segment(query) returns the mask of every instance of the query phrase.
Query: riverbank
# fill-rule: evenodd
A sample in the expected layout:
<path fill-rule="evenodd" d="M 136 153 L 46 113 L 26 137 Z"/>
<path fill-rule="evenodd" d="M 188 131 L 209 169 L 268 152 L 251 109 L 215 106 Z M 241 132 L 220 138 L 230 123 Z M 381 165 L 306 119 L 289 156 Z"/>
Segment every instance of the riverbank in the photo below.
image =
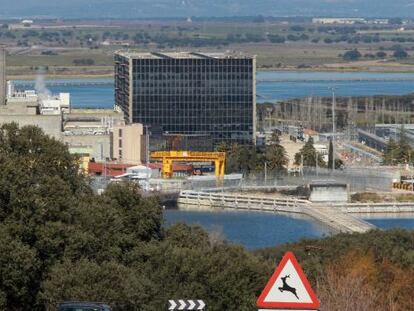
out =
<path fill-rule="evenodd" d="M 260 70 L 257 74 L 257 103 L 276 102 L 312 96 L 322 97 L 331 96 L 330 87 L 335 86 L 337 90 L 337 96 L 347 97 L 356 96 L 373 96 L 378 95 L 397 96 L 406 95 L 414 92 L 414 73 L 383 73 L 361 72 L 335 72 L 289 71 L 264 71 Z M 90 75 L 85 73 L 81 78 L 75 75 L 45 75 L 46 84 L 52 93 L 71 93 L 71 100 L 73 107 L 82 108 L 112 108 L 114 103 L 113 75 Z M 9 76 L 16 81 L 16 87 L 31 89 L 34 88 L 35 76 Z M 105 85 L 94 85 L 95 80 L 103 80 Z"/>
<path fill-rule="evenodd" d="M 303 68 L 296 66 L 275 67 L 263 66 L 258 66 L 257 71 L 270 72 L 278 71 L 283 72 L 295 72 L 344 73 L 360 73 L 364 72 L 375 73 L 414 73 L 414 65 L 395 62 L 365 61 L 359 61 L 357 62 L 343 63 L 316 65 Z M 80 68 L 72 66 L 62 67 L 50 67 L 46 79 L 76 79 L 99 78 L 112 78 L 114 75 L 112 66 L 91 66 Z M 9 73 L 6 79 L 13 80 L 27 80 L 36 79 L 37 73 L 29 68 L 17 68 L 14 65 L 13 68 L 8 70 Z"/>

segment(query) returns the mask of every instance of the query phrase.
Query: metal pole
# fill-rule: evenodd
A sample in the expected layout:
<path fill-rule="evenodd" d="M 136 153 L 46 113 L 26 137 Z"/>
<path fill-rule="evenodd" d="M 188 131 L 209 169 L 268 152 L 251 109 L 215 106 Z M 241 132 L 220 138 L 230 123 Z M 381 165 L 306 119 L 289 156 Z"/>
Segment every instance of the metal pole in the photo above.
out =
<path fill-rule="evenodd" d="M 335 88 L 333 87 L 331 88 L 332 92 L 332 170 L 335 170 L 335 149 L 336 131 L 336 118 L 335 113 L 336 107 L 335 92 Z"/>
<path fill-rule="evenodd" d="M 0 105 L 5 105 L 7 96 L 6 93 L 7 93 L 6 88 L 6 53 L 5 49 L 1 46 L 0 47 Z"/>
<path fill-rule="evenodd" d="M 150 158 L 149 151 L 149 126 L 147 125 L 145 125 L 146 133 L 145 132 L 146 136 L 146 174 L 147 186 L 149 189 L 149 183 L 150 175 L 148 171 L 149 169 L 149 161 L 150 163 L 149 156 Z"/>
<path fill-rule="evenodd" d="M 148 168 L 149 164 L 149 126 L 147 125 L 145 125 L 146 133 L 146 165 Z"/>
<path fill-rule="evenodd" d="M 267 162 L 264 162 L 264 170 L 265 176 L 264 174 L 265 185 L 267 185 Z"/>

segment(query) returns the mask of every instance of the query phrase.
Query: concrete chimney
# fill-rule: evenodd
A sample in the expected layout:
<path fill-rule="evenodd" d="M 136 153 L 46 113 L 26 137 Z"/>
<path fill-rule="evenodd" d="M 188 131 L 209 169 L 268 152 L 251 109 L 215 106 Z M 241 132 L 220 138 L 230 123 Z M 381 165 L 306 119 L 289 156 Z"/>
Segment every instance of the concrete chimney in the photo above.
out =
<path fill-rule="evenodd" d="M 0 45 L 0 105 L 5 105 L 6 103 L 6 53 L 4 49 Z"/>

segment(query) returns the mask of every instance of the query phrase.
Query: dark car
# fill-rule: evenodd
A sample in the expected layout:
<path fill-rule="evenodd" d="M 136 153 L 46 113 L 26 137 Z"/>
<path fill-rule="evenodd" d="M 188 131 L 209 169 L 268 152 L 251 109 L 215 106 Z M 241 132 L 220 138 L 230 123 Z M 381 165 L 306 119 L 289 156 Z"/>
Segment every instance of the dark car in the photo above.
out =
<path fill-rule="evenodd" d="M 112 311 L 111 307 L 109 305 L 101 303 L 93 302 L 63 302 L 58 305 L 57 310 L 58 311 Z"/>

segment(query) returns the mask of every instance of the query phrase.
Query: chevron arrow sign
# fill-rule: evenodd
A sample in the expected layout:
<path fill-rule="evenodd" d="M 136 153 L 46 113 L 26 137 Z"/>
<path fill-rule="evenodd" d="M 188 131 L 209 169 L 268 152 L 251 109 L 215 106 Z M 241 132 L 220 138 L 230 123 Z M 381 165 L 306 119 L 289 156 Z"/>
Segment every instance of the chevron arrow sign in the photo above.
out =
<path fill-rule="evenodd" d="M 168 310 L 204 310 L 205 306 L 206 306 L 203 300 L 197 299 L 183 300 L 185 299 L 180 299 L 178 300 L 169 300 L 169 303 Z"/>

